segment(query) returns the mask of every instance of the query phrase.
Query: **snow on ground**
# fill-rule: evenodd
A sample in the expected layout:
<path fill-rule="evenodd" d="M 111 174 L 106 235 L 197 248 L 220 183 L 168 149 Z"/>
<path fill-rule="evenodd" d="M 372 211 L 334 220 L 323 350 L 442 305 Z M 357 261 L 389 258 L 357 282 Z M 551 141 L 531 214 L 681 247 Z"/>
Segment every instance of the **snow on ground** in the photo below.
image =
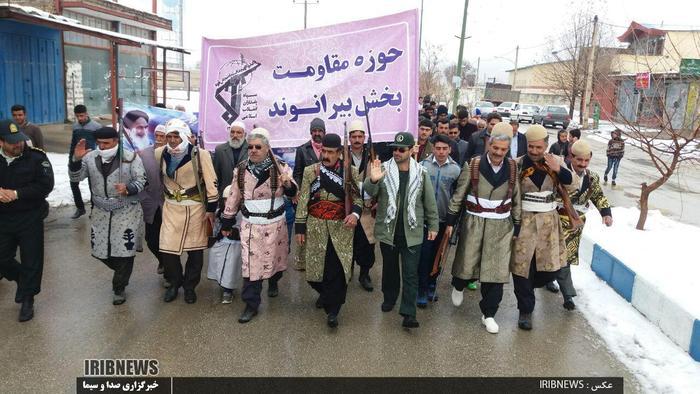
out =
<path fill-rule="evenodd" d="M 48 157 L 52 165 L 54 173 L 54 179 L 55 185 L 53 190 L 49 195 L 47 199 L 51 207 L 57 207 L 61 206 L 74 205 L 73 197 L 69 182 L 68 167 L 68 154 L 53 153 L 49 152 Z M 84 201 L 88 201 L 90 194 L 87 180 L 80 183 L 81 193 Z"/>
<path fill-rule="evenodd" d="M 639 213 L 638 208 L 613 208 L 613 226 L 608 228 L 603 225 L 597 210 L 593 209 L 588 212 L 584 233 L 600 246 L 608 251 L 639 275 L 654 284 L 667 296 L 695 316 L 700 316 L 700 303 L 696 292 L 700 287 L 700 266 L 697 262 L 697 257 L 691 253 L 691 249 L 700 239 L 700 227 L 684 224 L 665 217 L 659 211 L 653 210 L 649 212 L 644 232 L 635 229 Z"/>
<path fill-rule="evenodd" d="M 630 131 L 630 129 L 624 125 L 601 121 L 598 129 L 594 130 L 588 134 L 590 138 L 599 142 L 606 144 L 611 138 L 610 133 L 617 128 L 624 130 Z M 684 155 L 689 155 L 697 159 L 700 159 L 700 140 L 694 140 L 687 145 L 682 151 Z M 672 152 L 673 148 L 672 146 L 673 142 L 672 140 L 664 139 L 657 139 L 652 142 L 656 148 L 662 151 Z M 623 136 L 627 144 L 640 148 L 641 147 L 641 143 L 631 138 Z M 658 131 L 658 129 L 640 127 L 640 131 L 645 132 L 650 132 Z M 685 139 L 681 138 L 678 142 L 684 143 Z"/>
<path fill-rule="evenodd" d="M 675 344 L 652 323 L 596 275 L 587 264 L 573 269 L 574 280 L 579 294 L 576 301 L 585 317 L 606 342 L 613 353 L 636 375 L 646 392 L 661 393 L 686 393 L 697 392 L 700 385 L 700 363 L 695 361 L 681 348 Z M 588 212 L 584 233 L 595 242 L 622 261 L 637 274 L 655 285 L 667 296 L 695 316 L 700 316 L 700 305 L 696 292 L 700 285 L 700 266 L 688 250 L 700 237 L 700 228 L 680 223 L 664 217 L 657 211 L 650 211 L 644 231 L 635 230 L 639 212 L 637 208 L 620 208 L 613 208 L 614 225 L 608 228 L 604 226 L 598 212 L 594 209 Z"/>
<path fill-rule="evenodd" d="M 610 351 L 633 373 L 640 383 L 645 393 L 697 393 L 700 386 L 700 363 L 694 361 L 685 351 L 675 344 L 655 326 L 603 281 L 595 275 L 588 265 L 573 267 L 572 273 L 578 294 L 576 301 L 579 310 L 606 343 Z"/>

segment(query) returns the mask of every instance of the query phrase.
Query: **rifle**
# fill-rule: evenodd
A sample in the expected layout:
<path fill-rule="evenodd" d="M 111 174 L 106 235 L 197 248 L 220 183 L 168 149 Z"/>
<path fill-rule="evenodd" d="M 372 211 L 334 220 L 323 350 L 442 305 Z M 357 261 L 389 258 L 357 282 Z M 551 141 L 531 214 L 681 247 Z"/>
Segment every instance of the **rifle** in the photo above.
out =
<path fill-rule="evenodd" d="M 435 257 L 430 275 L 434 276 L 441 273 L 440 268 L 442 265 L 443 267 L 448 255 L 451 247 L 456 245 L 458 241 L 461 224 L 464 219 L 465 209 L 463 204 L 459 211 L 458 219 L 454 226 L 451 236 L 448 238 L 443 235 Z"/>
<path fill-rule="evenodd" d="M 367 97 L 363 96 L 364 109 L 367 128 L 368 139 L 367 141 L 369 150 L 369 154 L 363 176 L 363 183 L 367 177 L 370 170 L 370 164 L 374 162 L 377 158 L 375 149 L 372 138 L 370 123 L 368 114 L 370 109 L 367 106 L 366 98 Z M 375 218 L 376 216 L 376 211 L 377 197 L 375 197 L 370 200 L 370 212 L 372 217 Z M 364 198 L 364 191 L 360 189 L 361 197 Z"/>
<path fill-rule="evenodd" d="M 367 169 L 366 167 L 364 177 L 366 180 L 369 164 L 369 163 L 373 162 L 376 158 L 376 153 L 375 149 L 373 145 L 371 130 L 369 118 L 368 114 L 369 110 L 367 107 L 366 98 L 367 97 L 363 96 L 364 109 L 367 128 L 368 140 L 367 140 L 369 151 L 369 155 Z"/>
<path fill-rule="evenodd" d="M 204 179 L 201 163 L 199 145 L 203 145 L 202 135 L 200 134 L 195 141 L 192 151 L 192 160 L 197 189 L 205 212 L 207 207 L 207 198 L 206 183 Z M 205 229 L 207 237 L 213 236 L 213 228 L 207 219 Z"/>
<path fill-rule="evenodd" d="M 347 126 L 347 122 L 344 122 L 344 132 L 343 155 L 344 162 L 343 165 L 343 185 L 345 196 L 344 204 L 345 208 L 345 215 L 347 216 L 352 213 L 352 164 L 352 160 L 349 145 L 349 139 Z"/>
<path fill-rule="evenodd" d="M 551 178 L 562 201 L 563 206 L 569 219 L 571 229 L 575 230 L 581 228 L 584 224 L 577 212 L 573 207 L 568 193 L 558 180 L 557 174 L 546 165 L 546 163 L 537 162 L 533 164 L 539 170 L 545 171 Z"/>

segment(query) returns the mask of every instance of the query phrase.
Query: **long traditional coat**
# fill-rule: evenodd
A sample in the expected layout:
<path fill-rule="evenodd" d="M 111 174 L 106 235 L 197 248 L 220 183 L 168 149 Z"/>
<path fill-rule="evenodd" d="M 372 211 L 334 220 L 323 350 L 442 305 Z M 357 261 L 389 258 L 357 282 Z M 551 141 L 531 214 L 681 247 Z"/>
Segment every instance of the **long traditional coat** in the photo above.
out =
<path fill-rule="evenodd" d="M 180 255 L 185 251 L 202 250 L 207 248 L 208 244 L 207 228 L 205 212 L 215 212 L 218 196 L 216 185 L 216 177 L 209 152 L 198 148 L 202 175 L 204 179 L 204 193 L 206 197 L 206 202 L 184 199 L 180 201 L 166 197 L 164 203 L 162 213 L 162 223 L 160 235 L 160 251 L 166 253 Z M 163 186 L 170 194 L 174 194 L 178 191 L 197 187 L 197 180 L 198 176 L 195 172 L 192 157 L 194 148 L 190 145 L 188 153 L 178 165 L 173 178 L 169 177 L 165 171 L 171 158 L 165 147 L 158 148 L 155 152 L 156 159 L 159 163 L 163 181 Z"/>
<path fill-rule="evenodd" d="M 536 271 L 545 272 L 555 272 L 566 265 L 566 249 L 564 231 L 557 210 L 553 210 L 546 212 L 531 212 L 523 210 L 521 216 L 521 228 L 518 236 L 514 244 L 514 249 L 511 259 L 511 270 L 514 274 L 525 278 L 529 278 L 530 266 L 534 254 L 536 258 Z M 526 155 L 517 159 L 519 169 L 518 174 L 521 196 L 530 193 L 545 191 L 551 191 L 556 195 L 556 187 L 551 177 L 545 174 L 541 187 L 537 187 L 530 176 L 525 176 L 524 172 L 531 168 L 536 172 L 541 172 L 532 168 L 530 158 Z M 563 185 L 567 192 L 572 192 L 577 189 L 579 180 L 575 173 L 571 171 L 572 183 L 568 185 Z M 557 157 L 563 171 L 567 171 L 562 157 Z"/>
<path fill-rule="evenodd" d="M 504 218 L 485 218 L 468 212 L 464 213 L 460 226 L 460 234 L 452 269 L 452 275 L 461 279 L 478 279 L 482 282 L 493 283 L 507 283 L 510 279 L 510 264 L 514 226 L 519 226 L 521 214 L 519 185 L 516 178 L 510 199 L 511 205 L 510 215 Z M 471 167 L 479 165 L 478 195 L 481 205 L 486 207 L 486 200 L 501 202 L 507 198 L 509 186 L 511 166 L 516 166 L 515 162 L 506 159 L 498 173 L 495 174 L 486 157 L 482 156 L 479 160 L 473 159 L 465 165 L 457 181 L 457 187 L 448 207 L 448 224 L 453 225 L 457 220 L 460 209 L 465 209 L 467 198 L 473 198 L 474 192 L 471 181 Z"/>
<path fill-rule="evenodd" d="M 323 277 L 326 249 L 329 236 L 340 261 L 347 281 L 351 280 L 351 270 L 353 262 L 353 247 L 354 229 L 350 229 L 344 226 L 343 220 L 325 220 L 317 218 L 308 214 L 308 204 L 311 197 L 310 190 L 312 182 L 317 178 L 316 172 L 321 164 L 317 163 L 305 168 L 300 193 L 296 214 L 297 230 L 300 224 L 305 224 L 305 241 L 306 281 L 321 282 Z M 332 194 L 321 188 L 319 191 L 321 200 L 332 201 L 336 202 L 341 201 L 336 195 Z M 357 190 L 353 188 L 354 192 L 352 198 L 355 209 L 359 215 L 362 205 L 362 200 Z M 355 167 L 351 167 L 353 180 L 360 180 L 359 175 Z"/>
<path fill-rule="evenodd" d="M 102 160 L 97 151 L 92 151 L 84 156 L 79 168 L 75 168 L 77 163 L 71 163 L 70 180 L 75 183 L 89 177 L 89 182 L 94 203 L 90 214 L 91 224 L 91 243 L 92 255 L 99 259 L 106 259 L 110 257 L 130 257 L 135 256 L 138 241 L 141 237 L 140 230 L 143 214 L 137 193 L 144 189 L 146 182 L 145 170 L 140 158 L 132 152 L 124 151 L 120 166 L 120 159 L 116 156 L 107 167 L 103 167 Z M 130 194 L 126 196 L 119 195 L 114 187 L 118 183 L 125 183 Z M 104 208 L 108 206 L 119 207 L 110 211 Z"/>
<path fill-rule="evenodd" d="M 569 194 L 571 201 L 585 225 L 586 218 L 585 213 L 590 200 L 596 207 L 602 216 L 611 216 L 611 207 L 600 185 L 600 177 L 595 173 L 585 170 L 584 174 L 580 177 L 580 187 L 574 192 Z M 570 228 L 570 221 L 567 215 L 559 215 L 564 230 L 567 253 L 567 261 L 569 264 L 578 265 L 579 261 L 578 253 L 583 226 L 575 230 Z"/>
<path fill-rule="evenodd" d="M 280 219 L 268 224 L 255 224 L 245 218 L 242 219 L 240 232 L 242 251 L 242 276 L 252 281 L 267 279 L 276 273 L 287 270 L 288 244 L 288 232 L 284 213 Z M 269 200 L 275 198 L 282 198 L 284 191 L 282 183 L 278 183 L 276 190 L 272 191 L 270 178 L 258 186 L 258 179 L 247 170 L 245 170 L 243 195 L 241 195 L 238 183 L 238 173 L 244 165 L 240 165 L 234 170 L 231 187 L 231 195 L 227 200 L 222 218 L 230 219 L 236 215 L 243 201 L 260 200 Z M 280 170 L 291 177 L 293 171 L 284 163 L 280 163 Z"/>

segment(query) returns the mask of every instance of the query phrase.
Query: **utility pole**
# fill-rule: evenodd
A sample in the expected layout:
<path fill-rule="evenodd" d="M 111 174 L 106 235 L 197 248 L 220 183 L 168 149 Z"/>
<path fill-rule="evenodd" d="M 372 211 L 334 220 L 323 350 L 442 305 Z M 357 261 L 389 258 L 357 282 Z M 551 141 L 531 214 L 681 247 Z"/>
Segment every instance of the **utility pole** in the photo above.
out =
<path fill-rule="evenodd" d="M 588 64 L 585 88 L 582 100 L 584 108 L 583 109 L 582 129 L 588 129 L 588 121 L 592 83 L 595 61 L 596 50 L 598 38 L 598 16 L 595 14 L 593 21 L 593 27 L 591 47 L 589 50 Z"/>
<path fill-rule="evenodd" d="M 422 48 L 422 32 L 423 12 L 423 0 L 421 0 L 421 9 L 420 16 L 419 35 L 419 53 L 418 51 L 419 59 L 419 71 L 420 69 L 420 63 Z"/>
<path fill-rule="evenodd" d="M 478 78 L 480 66 L 480 57 L 478 57 L 477 62 L 477 66 L 476 70 L 474 86 L 478 86 L 478 84 L 479 78 Z"/>
<path fill-rule="evenodd" d="M 303 4 L 304 6 L 304 31 L 307 27 L 307 23 L 308 5 L 311 4 L 319 4 L 319 2 L 318 0 L 314 3 L 309 3 L 308 0 L 304 0 L 303 2 L 298 2 L 295 0 L 293 0 L 293 3 L 296 4 Z"/>
<path fill-rule="evenodd" d="M 517 81 L 518 64 L 519 50 L 519 46 L 520 45 L 516 46 L 515 63 L 514 62 L 515 69 L 514 67 L 513 82 L 511 89 L 511 90 L 515 90 Z"/>
<path fill-rule="evenodd" d="M 462 60 L 464 47 L 467 15 L 469 0 L 465 0 L 464 10 L 463 15 L 463 20 L 460 38 L 459 56 L 457 66 L 457 74 L 461 81 L 462 69 Z M 452 113 L 456 113 L 456 108 L 458 104 L 461 82 L 455 84 L 454 96 L 453 100 Z"/>

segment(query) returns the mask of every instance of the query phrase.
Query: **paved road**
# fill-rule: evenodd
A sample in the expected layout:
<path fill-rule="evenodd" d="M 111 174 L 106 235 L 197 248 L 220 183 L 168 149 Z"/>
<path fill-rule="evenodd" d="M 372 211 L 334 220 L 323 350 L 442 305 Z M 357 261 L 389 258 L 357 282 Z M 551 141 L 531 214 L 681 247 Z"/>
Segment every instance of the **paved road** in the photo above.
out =
<path fill-rule="evenodd" d="M 243 326 L 235 321 L 244 307 L 237 295 L 232 305 L 221 305 L 216 284 L 205 280 L 198 288 L 199 301 L 194 305 L 186 305 L 181 296 L 171 304 L 161 302 L 163 293 L 152 256 L 148 253 L 138 254 L 125 305 L 111 306 L 111 273 L 89 254 L 89 223 L 86 217 L 73 221 L 68 218 L 72 211 L 66 208 L 52 211 L 46 229 L 46 260 L 42 292 L 37 298 L 35 319 L 28 323 L 17 323 L 18 306 L 13 302 L 14 283 L 0 281 L 0 329 L 3 339 L 0 349 L 4 392 L 75 392 L 75 378 L 82 375 L 85 358 L 154 358 L 159 360 L 161 376 L 622 376 L 625 380 L 625 392 L 640 392 L 639 384 L 627 369 L 606 349 L 606 345 L 578 311 L 568 312 L 562 308 L 560 296 L 538 290 L 533 332 L 523 332 L 516 328 L 517 311 L 511 285 L 507 285 L 503 302 L 497 318 L 502 330 L 498 335 L 490 335 L 481 327 L 477 293 L 468 293 L 461 308 L 455 308 L 449 300 L 449 280 L 445 276 L 438 284 L 443 299 L 418 313 L 421 328 L 408 332 L 400 328 L 400 315 L 380 312 L 381 292 L 368 293 L 359 288 L 356 277 L 349 288 L 348 301 L 340 316 L 340 327 L 334 332 L 325 327 L 325 314 L 314 308 L 315 295 L 297 271 L 288 271 L 280 284 L 281 295 L 273 300 L 264 296 L 261 312 L 253 322 Z M 375 283 L 380 283 L 381 262 L 372 270 Z"/>

